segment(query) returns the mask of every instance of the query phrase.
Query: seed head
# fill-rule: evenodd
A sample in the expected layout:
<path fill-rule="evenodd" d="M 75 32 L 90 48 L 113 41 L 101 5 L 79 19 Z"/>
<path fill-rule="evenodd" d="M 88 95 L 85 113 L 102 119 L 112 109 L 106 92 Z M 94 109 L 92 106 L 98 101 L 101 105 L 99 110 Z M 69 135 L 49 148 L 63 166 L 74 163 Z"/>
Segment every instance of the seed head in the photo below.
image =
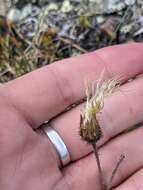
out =
<path fill-rule="evenodd" d="M 89 142 L 97 142 L 102 136 L 102 132 L 99 124 L 96 117 L 96 114 L 100 112 L 104 105 L 104 98 L 112 94 L 116 87 L 120 84 L 119 80 L 113 79 L 111 79 L 109 80 L 102 83 L 103 84 L 97 83 L 96 87 L 93 83 L 90 87 L 89 83 L 86 88 L 86 95 L 87 99 L 84 111 L 82 115 L 80 117 L 80 136 L 81 136 L 83 140 L 85 140 Z"/>

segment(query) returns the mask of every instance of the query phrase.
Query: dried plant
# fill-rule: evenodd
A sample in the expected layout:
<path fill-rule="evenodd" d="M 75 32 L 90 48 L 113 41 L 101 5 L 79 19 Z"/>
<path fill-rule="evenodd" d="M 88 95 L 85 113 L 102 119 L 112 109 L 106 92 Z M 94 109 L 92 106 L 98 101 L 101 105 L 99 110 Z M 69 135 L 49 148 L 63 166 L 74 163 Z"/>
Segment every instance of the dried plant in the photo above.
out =
<path fill-rule="evenodd" d="M 100 112 L 104 105 L 104 99 L 108 96 L 112 94 L 115 89 L 119 86 L 120 82 L 119 80 L 115 79 L 111 79 L 104 82 L 98 82 L 97 85 L 93 84 L 89 85 L 89 82 L 86 86 L 86 98 L 87 98 L 85 107 L 83 112 L 80 117 L 80 135 L 82 138 L 84 140 L 91 144 L 93 148 L 96 159 L 97 164 L 99 173 L 101 188 L 103 190 L 109 190 L 115 174 L 119 166 L 123 159 L 123 156 L 121 156 L 121 157 L 115 168 L 112 173 L 111 177 L 108 184 L 105 181 L 102 169 L 100 162 L 97 146 L 96 144 L 98 140 L 100 140 L 103 135 L 99 123 L 97 119 L 97 114 Z"/>

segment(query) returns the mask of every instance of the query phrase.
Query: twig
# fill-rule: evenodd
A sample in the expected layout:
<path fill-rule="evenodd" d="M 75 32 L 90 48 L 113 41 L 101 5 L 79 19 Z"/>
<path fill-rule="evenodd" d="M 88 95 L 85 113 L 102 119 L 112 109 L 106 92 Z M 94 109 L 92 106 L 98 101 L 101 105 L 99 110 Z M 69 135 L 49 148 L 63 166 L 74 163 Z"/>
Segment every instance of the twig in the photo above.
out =
<path fill-rule="evenodd" d="M 0 77 L 1 77 L 10 71 L 9 70 L 8 67 L 6 70 L 0 73 Z"/>
<path fill-rule="evenodd" d="M 7 62 L 4 62 L 4 64 L 6 66 L 8 72 L 10 72 L 12 75 L 15 76 L 15 73 L 12 67 L 10 65 L 7 60 Z M 9 60 L 10 61 L 10 60 Z"/>
<path fill-rule="evenodd" d="M 24 53 L 26 54 L 29 50 L 31 48 L 36 49 L 36 45 L 37 46 L 40 35 L 43 30 L 43 23 L 45 18 L 46 10 L 45 8 L 44 10 L 40 16 L 39 16 L 38 20 L 37 24 L 38 22 L 37 26 L 37 30 L 36 28 L 35 34 L 31 42 L 27 48 Z"/>
<path fill-rule="evenodd" d="M 117 26 L 114 32 L 117 33 L 124 22 L 127 16 L 130 9 L 131 9 L 131 5 L 130 7 L 129 5 L 123 16 L 120 22 Z M 112 38 L 109 42 L 109 45 L 111 45 L 113 40 Z"/>
<path fill-rule="evenodd" d="M 125 157 L 124 155 L 121 155 L 119 160 L 116 165 L 113 171 L 108 184 L 107 190 L 110 190 L 111 188 L 112 183 L 115 176 L 117 172 L 119 167 L 123 161 Z"/>
<path fill-rule="evenodd" d="M 96 143 L 92 143 L 93 149 L 94 149 L 94 153 L 96 158 L 97 165 L 99 173 L 99 178 L 101 186 L 101 190 L 107 190 L 107 186 L 105 180 L 104 179 L 103 172 L 101 166 L 98 152 Z"/>
<path fill-rule="evenodd" d="M 24 37 L 21 33 L 20 31 L 19 31 L 15 28 L 14 30 L 17 36 L 24 42 L 28 45 L 30 46 L 31 44 L 31 42 Z"/>
<path fill-rule="evenodd" d="M 67 44 L 73 45 L 71 46 L 75 48 L 78 50 L 83 53 L 87 53 L 87 51 L 78 45 L 74 43 L 68 39 L 66 39 L 62 37 L 60 37 L 59 40 Z"/>

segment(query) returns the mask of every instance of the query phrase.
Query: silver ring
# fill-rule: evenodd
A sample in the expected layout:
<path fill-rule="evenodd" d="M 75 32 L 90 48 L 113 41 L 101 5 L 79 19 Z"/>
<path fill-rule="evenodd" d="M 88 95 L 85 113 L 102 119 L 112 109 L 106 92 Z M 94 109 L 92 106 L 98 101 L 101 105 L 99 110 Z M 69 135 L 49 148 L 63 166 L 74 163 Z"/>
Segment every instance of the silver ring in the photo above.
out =
<path fill-rule="evenodd" d="M 45 124 L 42 129 L 49 138 L 51 142 L 54 146 L 59 155 L 62 166 L 63 166 L 67 165 L 70 161 L 70 155 L 68 150 L 65 144 L 62 139 L 59 135 L 49 124 Z"/>

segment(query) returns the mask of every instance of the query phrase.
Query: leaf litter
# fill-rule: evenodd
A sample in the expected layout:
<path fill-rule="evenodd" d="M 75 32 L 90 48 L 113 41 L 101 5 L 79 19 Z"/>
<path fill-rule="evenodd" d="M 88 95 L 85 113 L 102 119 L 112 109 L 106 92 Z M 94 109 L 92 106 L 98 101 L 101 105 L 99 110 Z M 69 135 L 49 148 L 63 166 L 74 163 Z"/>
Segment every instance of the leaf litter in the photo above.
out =
<path fill-rule="evenodd" d="M 5 7 L 5 14 L 0 8 L 0 54 L 1 52 L 0 61 L 0 82 L 6 82 L 33 70 L 61 59 L 74 56 L 93 51 L 100 48 L 116 44 L 129 43 L 134 41 L 139 42 L 143 40 L 143 0 L 64 0 L 33 0 L 29 1 L 25 0 L 14 0 L 12 1 L 8 0 L 3 3 L 1 7 Z"/>

